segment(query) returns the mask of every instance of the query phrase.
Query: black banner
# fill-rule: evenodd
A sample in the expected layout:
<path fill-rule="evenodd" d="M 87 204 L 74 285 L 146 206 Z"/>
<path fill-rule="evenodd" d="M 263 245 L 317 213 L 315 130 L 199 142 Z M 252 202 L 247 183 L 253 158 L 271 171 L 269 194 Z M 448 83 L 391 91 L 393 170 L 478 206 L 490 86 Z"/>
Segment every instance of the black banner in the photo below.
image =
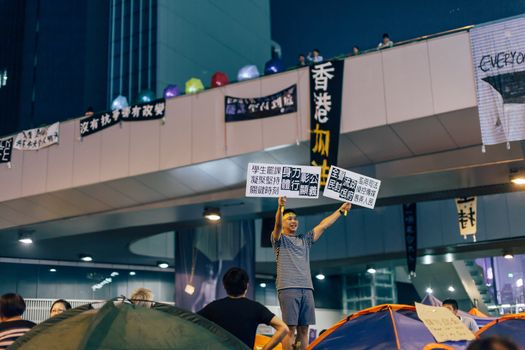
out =
<path fill-rule="evenodd" d="M 108 112 L 99 113 L 95 115 L 81 119 L 80 122 L 80 136 L 82 137 L 90 135 L 110 127 L 122 121 L 141 121 L 159 119 L 163 118 L 165 114 L 165 99 L 159 99 L 148 103 L 139 104 Z"/>
<path fill-rule="evenodd" d="M 13 137 L 9 138 L 3 139 L 0 139 L 0 163 L 8 163 L 11 161 L 13 142 Z"/>
<path fill-rule="evenodd" d="M 340 125 L 344 61 L 329 61 L 310 66 L 310 106 L 311 114 L 310 165 L 321 167 L 321 186 L 325 186 L 329 175 L 330 165 L 337 165 L 338 148 L 338 144 L 340 129 Z"/>
<path fill-rule="evenodd" d="M 242 121 L 263 118 L 276 116 L 296 112 L 297 110 L 297 87 L 296 84 L 276 93 L 271 95 L 258 98 L 242 98 L 229 96 L 225 96 L 225 122 L 231 122 Z"/>
<path fill-rule="evenodd" d="M 416 265 L 417 255 L 417 203 L 409 203 L 407 204 L 403 204 L 403 213 L 405 233 L 405 239 L 406 251 L 407 263 L 409 275 L 411 277 L 415 276 Z"/>

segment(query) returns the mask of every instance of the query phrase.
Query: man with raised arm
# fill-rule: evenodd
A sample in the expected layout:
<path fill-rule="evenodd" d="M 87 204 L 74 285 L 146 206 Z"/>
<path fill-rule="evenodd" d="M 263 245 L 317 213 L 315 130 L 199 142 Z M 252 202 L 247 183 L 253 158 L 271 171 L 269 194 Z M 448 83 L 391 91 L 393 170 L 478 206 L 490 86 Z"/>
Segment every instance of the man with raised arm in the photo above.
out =
<path fill-rule="evenodd" d="M 276 287 L 283 320 L 288 326 L 290 332 L 282 341 L 284 350 L 291 350 L 296 342 L 300 342 L 300 349 L 304 350 L 308 345 L 308 331 L 309 325 L 315 324 L 315 307 L 313 295 L 313 288 L 310 269 L 309 253 L 311 247 L 329 227 L 335 223 L 340 216 L 345 215 L 351 208 L 351 203 L 344 203 L 333 213 L 321 221 L 318 225 L 308 232 L 297 233 L 299 224 L 295 211 L 289 209 L 285 209 L 286 197 L 279 197 L 274 229 L 272 233 L 271 240 L 276 258 L 277 270 Z M 295 339 L 295 331 L 297 331 L 297 339 Z"/>

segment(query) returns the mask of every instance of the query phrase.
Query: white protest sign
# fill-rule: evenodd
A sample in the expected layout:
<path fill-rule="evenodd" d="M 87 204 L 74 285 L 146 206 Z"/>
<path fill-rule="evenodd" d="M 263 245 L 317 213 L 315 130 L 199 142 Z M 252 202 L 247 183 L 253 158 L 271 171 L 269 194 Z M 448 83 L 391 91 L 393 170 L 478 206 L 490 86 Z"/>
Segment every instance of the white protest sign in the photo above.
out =
<path fill-rule="evenodd" d="M 13 147 L 20 150 L 37 150 L 55 144 L 59 142 L 59 122 L 54 123 L 54 124 L 44 127 L 27 130 L 25 130 L 17 134 Z"/>
<path fill-rule="evenodd" d="M 285 196 L 289 198 L 318 198 L 320 185 L 319 186 L 321 168 L 312 166 L 289 165 L 254 163 L 249 163 L 247 171 L 246 197 L 274 197 Z"/>
<path fill-rule="evenodd" d="M 445 307 L 428 306 L 420 303 L 415 303 L 416 311 L 419 318 L 424 324 L 438 342 L 452 341 L 471 340 L 475 339 L 475 336 L 460 319 Z"/>
<path fill-rule="evenodd" d="M 373 209 L 380 189 L 381 181 L 373 178 L 369 177 L 334 166 L 331 166 L 326 186 L 323 193 L 323 196 L 341 201 L 359 205 L 368 208 Z"/>

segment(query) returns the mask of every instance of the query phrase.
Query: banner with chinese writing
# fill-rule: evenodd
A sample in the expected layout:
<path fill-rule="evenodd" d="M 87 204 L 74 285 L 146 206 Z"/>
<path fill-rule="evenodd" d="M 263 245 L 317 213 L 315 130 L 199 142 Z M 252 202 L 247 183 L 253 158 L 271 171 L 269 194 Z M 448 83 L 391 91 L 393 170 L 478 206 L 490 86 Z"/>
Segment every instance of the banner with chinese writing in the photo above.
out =
<path fill-rule="evenodd" d="M 99 113 L 89 117 L 84 118 L 80 120 L 80 136 L 82 137 L 90 135 L 110 127 L 122 121 L 141 121 L 159 119 L 163 118 L 165 114 L 165 99 L 159 99 L 151 102 L 126 107 L 122 109 Z"/>
<path fill-rule="evenodd" d="M 455 199 L 457 211 L 460 234 L 463 236 L 471 235 L 475 235 L 477 231 L 477 216 L 476 212 L 477 204 L 477 197 L 473 196 L 471 197 L 464 197 Z"/>
<path fill-rule="evenodd" d="M 368 208 L 373 209 L 380 189 L 381 181 L 376 179 L 372 178 L 331 165 L 330 169 L 327 184 L 324 189 L 323 196 L 338 200 L 355 204 Z"/>
<path fill-rule="evenodd" d="M 321 186 L 326 185 L 330 166 L 337 164 L 341 109 L 342 101 L 342 88 L 344 65 L 344 61 L 329 61 L 310 66 L 310 110 L 311 114 L 310 119 L 311 130 L 310 145 L 310 165 L 321 167 Z"/>
<path fill-rule="evenodd" d="M 525 139 L 525 17 L 520 17 L 486 25 L 476 26 L 470 30 L 471 45 L 477 90 L 477 97 L 482 139 L 483 145 L 489 145 Z"/>
<path fill-rule="evenodd" d="M 59 142 L 59 124 L 58 122 L 49 126 L 27 130 L 18 133 L 15 139 L 13 147 L 20 150 L 37 150 L 51 145 Z"/>
<path fill-rule="evenodd" d="M 319 194 L 320 167 L 293 165 L 283 165 L 255 163 L 249 163 L 247 171 L 246 197 L 274 197 L 285 196 L 289 198 L 318 198 Z"/>
<path fill-rule="evenodd" d="M 11 161 L 13 142 L 13 137 L 9 137 L 11 138 L 0 139 L 0 163 L 8 163 Z"/>
<path fill-rule="evenodd" d="M 413 202 L 414 203 L 407 203 L 403 204 L 403 216 L 405 236 L 405 241 L 407 264 L 410 279 L 416 275 L 417 249 L 417 204 Z"/>
<path fill-rule="evenodd" d="M 225 96 L 225 121 L 228 122 L 242 121 L 270 117 L 296 112 L 297 110 L 297 86 L 293 85 L 283 90 L 271 95 L 262 97 L 246 98 L 235 97 L 229 96 Z"/>
<path fill-rule="evenodd" d="M 463 322 L 455 315 L 451 311 L 444 307 L 427 306 L 416 302 L 415 305 L 417 314 L 419 318 L 438 342 L 470 340 L 476 339 L 475 335 L 471 332 Z"/>

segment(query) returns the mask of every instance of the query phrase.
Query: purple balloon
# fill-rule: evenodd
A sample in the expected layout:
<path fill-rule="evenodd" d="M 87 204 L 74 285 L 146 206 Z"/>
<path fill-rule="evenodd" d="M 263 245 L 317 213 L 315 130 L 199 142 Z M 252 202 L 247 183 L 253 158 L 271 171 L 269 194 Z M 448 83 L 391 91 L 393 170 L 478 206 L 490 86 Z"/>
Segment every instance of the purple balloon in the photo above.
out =
<path fill-rule="evenodd" d="M 164 89 L 163 94 L 164 98 L 168 99 L 174 97 L 181 95 L 181 91 L 177 85 L 174 85 L 170 84 Z"/>

